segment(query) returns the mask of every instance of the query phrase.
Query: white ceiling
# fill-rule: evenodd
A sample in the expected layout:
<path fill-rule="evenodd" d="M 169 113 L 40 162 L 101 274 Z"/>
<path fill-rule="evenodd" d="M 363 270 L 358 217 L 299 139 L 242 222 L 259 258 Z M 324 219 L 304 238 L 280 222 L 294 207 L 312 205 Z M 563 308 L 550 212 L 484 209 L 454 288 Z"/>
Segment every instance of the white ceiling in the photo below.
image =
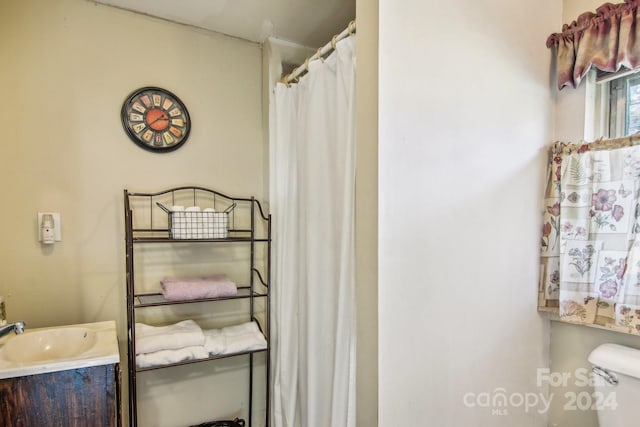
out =
<path fill-rule="evenodd" d="M 263 42 L 267 37 L 272 36 L 306 46 L 317 48 L 329 42 L 332 36 L 341 32 L 355 16 L 355 0 L 93 0 L 99 3 L 105 4 L 141 13 L 230 35 L 255 42 Z"/>

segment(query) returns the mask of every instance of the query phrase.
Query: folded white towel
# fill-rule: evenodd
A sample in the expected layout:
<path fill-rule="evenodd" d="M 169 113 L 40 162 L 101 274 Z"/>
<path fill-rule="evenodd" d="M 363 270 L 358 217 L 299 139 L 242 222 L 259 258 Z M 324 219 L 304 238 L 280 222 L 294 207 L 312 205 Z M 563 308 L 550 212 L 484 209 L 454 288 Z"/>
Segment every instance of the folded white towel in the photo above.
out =
<path fill-rule="evenodd" d="M 258 334 L 262 335 L 262 334 L 256 322 L 251 321 L 244 323 L 225 327 L 221 329 L 222 333 L 226 336 L 230 336 L 250 333 L 254 334 Z"/>
<path fill-rule="evenodd" d="M 173 205 L 171 209 L 172 212 L 170 216 L 171 220 L 171 237 L 175 239 L 186 239 L 186 218 L 183 206 L 177 206 Z"/>
<path fill-rule="evenodd" d="M 216 212 L 212 214 L 213 216 L 213 239 L 224 238 L 228 238 L 228 221 L 229 217 L 228 213 L 224 212 Z"/>
<path fill-rule="evenodd" d="M 137 367 L 142 368 L 157 366 L 180 362 L 188 360 L 204 359 L 210 356 L 203 346 L 191 346 L 175 350 L 163 350 L 155 352 L 143 354 L 138 354 L 136 357 L 136 363 Z"/>
<path fill-rule="evenodd" d="M 205 339 L 201 328 L 192 320 L 185 320 L 172 325 L 162 326 L 152 326 L 141 323 L 136 323 L 136 354 L 147 353 L 151 353 L 163 350 L 173 350 L 193 346 L 203 346 Z"/>
<path fill-rule="evenodd" d="M 225 337 L 225 354 L 238 353 L 238 352 L 258 350 L 266 348 L 266 338 L 260 333 L 256 334 L 251 333 Z"/>
<path fill-rule="evenodd" d="M 213 239 L 213 220 L 214 210 L 211 208 L 205 208 L 202 214 L 202 220 L 203 238 L 208 239 Z"/>
<path fill-rule="evenodd" d="M 249 322 L 219 329 L 204 330 L 205 340 L 204 348 L 212 355 L 228 354 L 262 349 L 266 348 L 267 344 L 266 340 L 255 322 Z"/>
<path fill-rule="evenodd" d="M 204 329 L 203 332 L 205 336 L 205 342 L 204 347 L 207 352 L 212 355 L 216 355 L 223 354 L 225 350 L 225 338 L 220 329 L 214 329 L 208 330 Z"/>

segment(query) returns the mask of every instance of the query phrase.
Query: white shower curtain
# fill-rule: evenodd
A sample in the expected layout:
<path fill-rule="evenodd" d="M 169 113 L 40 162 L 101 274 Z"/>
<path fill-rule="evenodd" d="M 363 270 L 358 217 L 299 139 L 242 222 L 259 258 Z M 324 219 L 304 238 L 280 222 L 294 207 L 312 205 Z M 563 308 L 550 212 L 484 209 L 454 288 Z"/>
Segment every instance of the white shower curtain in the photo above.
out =
<path fill-rule="evenodd" d="M 351 427 L 355 425 L 355 342 L 354 203 L 355 169 L 355 76 L 354 35 L 338 42 L 335 51 L 323 61 L 313 61 L 308 64 L 309 72 L 289 88 L 283 84 L 277 84 L 271 107 L 270 164 L 270 201 L 274 224 L 273 233 L 272 347 L 273 379 L 272 426 L 277 427 Z"/>

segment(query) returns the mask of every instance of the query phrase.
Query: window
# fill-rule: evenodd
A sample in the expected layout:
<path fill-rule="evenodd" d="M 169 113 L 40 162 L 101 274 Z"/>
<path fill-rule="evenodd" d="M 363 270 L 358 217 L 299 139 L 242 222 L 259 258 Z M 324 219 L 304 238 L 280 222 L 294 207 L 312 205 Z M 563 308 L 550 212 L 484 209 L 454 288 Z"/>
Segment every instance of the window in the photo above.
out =
<path fill-rule="evenodd" d="M 626 70 L 615 73 L 592 72 L 587 84 L 588 100 L 592 98 L 593 102 L 587 102 L 587 106 L 593 108 L 593 120 L 587 120 L 587 126 L 585 140 L 590 140 L 598 137 L 615 138 L 631 135 L 640 131 L 640 70 Z M 588 107 L 587 118 L 590 116 Z M 590 128 L 593 133 L 589 132 Z"/>

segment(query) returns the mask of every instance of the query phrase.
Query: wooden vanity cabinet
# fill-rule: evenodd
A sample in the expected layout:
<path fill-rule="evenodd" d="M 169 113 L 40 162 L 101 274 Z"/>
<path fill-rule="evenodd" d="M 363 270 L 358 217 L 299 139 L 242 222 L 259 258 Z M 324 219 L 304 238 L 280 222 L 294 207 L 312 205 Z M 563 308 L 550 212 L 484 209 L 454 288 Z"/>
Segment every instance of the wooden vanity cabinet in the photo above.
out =
<path fill-rule="evenodd" d="M 36 426 L 67 427 L 115 427 L 119 423 L 119 364 L 106 365 L 4 379 L 0 379 L 0 427 L 32 427 Z"/>

